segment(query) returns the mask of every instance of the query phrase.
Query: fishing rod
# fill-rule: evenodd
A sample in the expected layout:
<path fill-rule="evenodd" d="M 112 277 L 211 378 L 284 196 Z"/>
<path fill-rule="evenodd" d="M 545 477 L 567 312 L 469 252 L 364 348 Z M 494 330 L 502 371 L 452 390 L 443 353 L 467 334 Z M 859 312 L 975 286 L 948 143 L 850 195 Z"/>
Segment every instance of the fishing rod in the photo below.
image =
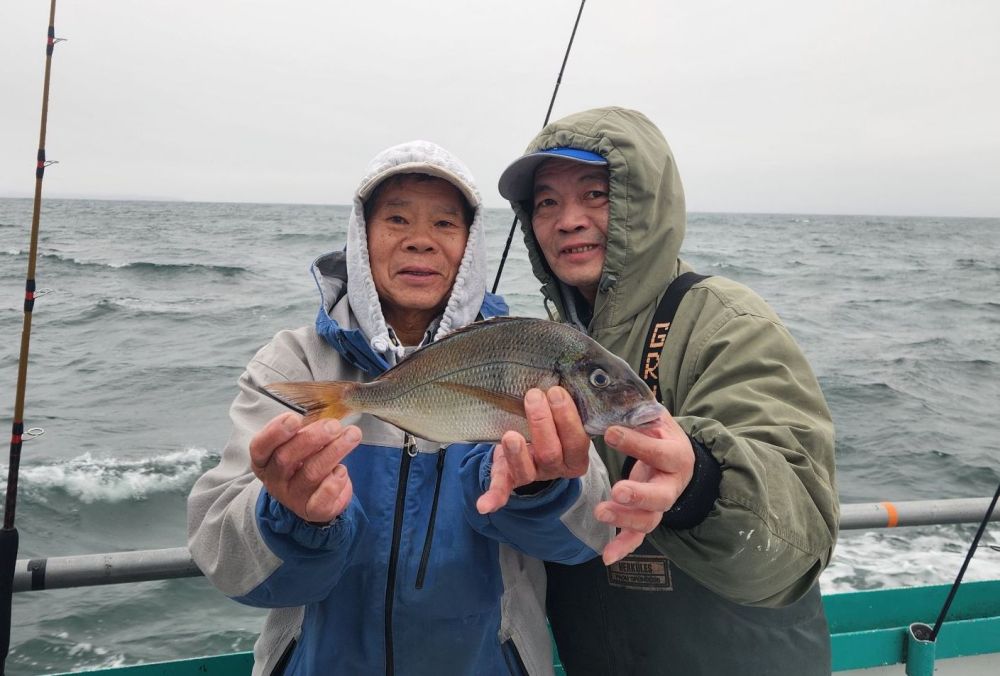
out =
<path fill-rule="evenodd" d="M 558 75 L 542 127 L 544 127 L 548 124 L 556 97 L 561 83 L 562 78 L 568 59 L 586 0 L 581 0 L 581 2 L 571 34 Z M 518 220 L 516 215 L 513 219 L 503 252 L 499 265 L 498 270 L 492 289 L 492 293 L 496 293 Z"/>
<path fill-rule="evenodd" d="M 1000 496 L 1000 484 L 998 484 L 996 491 L 973 539 L 964 561 L 946 599 L 934 626 L 927 639 L 931 644 L 935 641 L 968 567 L 989 522 Z"/>
<path fill-rule="evenodd" d="M 46 166 L 52 163 L 45 160 L 45 144 L 52 54 L 56 43 L 54 24 L 56 0 L 51 0 L 48 25 L 41 118 L 27 275 L 26 279 L 23 323 L 20 352 L 5 501 L 3 526 L 0 532 L 0 617 L 0 676 L 4 675 L 10 644 L 13 577 L 19 542 L 18 532 L 14 524 L 15 516 L 19 467 L 24 430 L 23 418 L 32 314 L 35 297 L 35 271 L 39 226 L 42 183 Z"/>

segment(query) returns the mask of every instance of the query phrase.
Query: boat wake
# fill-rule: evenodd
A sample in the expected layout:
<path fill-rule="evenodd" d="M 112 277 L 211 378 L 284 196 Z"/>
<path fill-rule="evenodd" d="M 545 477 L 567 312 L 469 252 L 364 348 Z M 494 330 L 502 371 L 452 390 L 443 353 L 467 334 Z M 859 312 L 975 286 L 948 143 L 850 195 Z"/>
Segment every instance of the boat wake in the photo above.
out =
<path fill-rule="evenodd" d="M 821 576 L 821 588 L 824 594 L 869 589 L 948 584 L 953 582 L 961 566 L 978 524 L 956 525 L 926 526 L 896 530 L 882 530 L 842 532 L 831 562 Z M 963 581 L 1000 579 L 1000 552 L 993 550 L 990 545 L 1000 547 L 1000 524 L 994 523 L 986 530 Z"/>

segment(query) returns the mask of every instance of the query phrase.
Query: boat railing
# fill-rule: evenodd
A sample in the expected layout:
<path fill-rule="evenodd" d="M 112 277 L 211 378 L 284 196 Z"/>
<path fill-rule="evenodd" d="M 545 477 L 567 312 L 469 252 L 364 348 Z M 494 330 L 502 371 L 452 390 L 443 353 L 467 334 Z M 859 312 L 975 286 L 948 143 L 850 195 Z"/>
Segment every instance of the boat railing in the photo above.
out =
<path fill-rule="evenodd" d="M 186 547 L 26 559 L 18 559 L 12 588 L 18 592 L 195 577 L 203 575 Z M 991 502 L 990 498 L 965 498 L 961 499 L 841 504 L 840 527 L 841 531 L 981 522 Z M 1000 505 L 991 514 L 991 520 L 1000 520 Z"/>

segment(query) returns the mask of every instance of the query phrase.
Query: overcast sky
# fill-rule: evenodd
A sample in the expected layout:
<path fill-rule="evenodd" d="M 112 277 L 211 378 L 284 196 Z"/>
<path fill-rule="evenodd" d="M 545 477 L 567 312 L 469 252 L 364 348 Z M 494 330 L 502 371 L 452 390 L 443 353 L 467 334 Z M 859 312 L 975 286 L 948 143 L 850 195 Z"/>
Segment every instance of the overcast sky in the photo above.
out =
<path fill-rule="evenodd" d="M 497 176 L 540 128 L 579 4 L 577 0 L 430 1 L 206 0 L 62 0 L 56 11 L 57 45 L 53 63 L 47 142 L 48 158 L 60 162 L 45 173 L 46 196 L 346 204 L 370 156 L 389 145 L 416 138 L 434 140 L 462 158 L 478 179 L 488 207 L 505 205 L 495 190 Z M 589 0 L 585 9 L 552 117 L 599 105 L 622 105 L 643 111 L 662 129 L 676 154 L 691 211 L 834 213 L 1000 217 L 1000 3 L 994 1 L 844 0 L 838 2 L 678 0 Z M 0 197 L 33 194 L 49 0 L 3 0 L 0 4 Z"/>

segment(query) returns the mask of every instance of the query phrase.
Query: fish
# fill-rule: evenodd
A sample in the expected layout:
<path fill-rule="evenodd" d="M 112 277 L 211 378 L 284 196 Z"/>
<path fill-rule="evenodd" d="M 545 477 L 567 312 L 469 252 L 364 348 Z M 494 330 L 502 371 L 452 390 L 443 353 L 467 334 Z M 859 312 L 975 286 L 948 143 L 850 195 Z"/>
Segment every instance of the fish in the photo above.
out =
<path fill-rule="evenodd" d="M 370 414 L 420 438 L 441 443 L 466 442 L 497 442 L 506 431 L 515 430 L 531 440 L 522 397 L 531 388 L 547 389 L 558 384 L 567 390 L 577 406 L 585 431 L 592 436 L 602 435 L 611 424 L 637 428 L 658 419 L 664 408 L 629 364 L 571 325 L 541 319 L 518 317 L 498 317 L 472 323 L 418 350 L 370 382 L 326 381 L 277 382 L 262 386 L 266 394 L 304 414 L 305 425 L 323 418 L 341 419 L 356 412 Z"/>

